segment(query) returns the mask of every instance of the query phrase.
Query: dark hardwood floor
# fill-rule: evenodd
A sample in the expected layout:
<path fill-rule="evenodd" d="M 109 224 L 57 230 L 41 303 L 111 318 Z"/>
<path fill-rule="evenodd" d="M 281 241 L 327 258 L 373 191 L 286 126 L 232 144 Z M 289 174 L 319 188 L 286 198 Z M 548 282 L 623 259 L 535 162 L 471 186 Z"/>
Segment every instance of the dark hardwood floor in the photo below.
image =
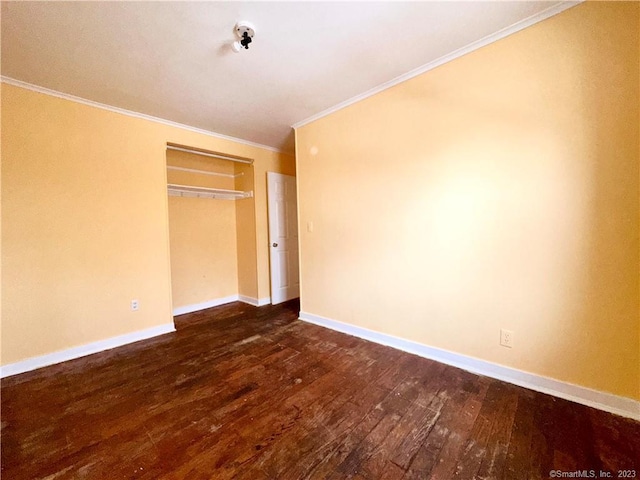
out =
<path fill-rule="evenodd" d="M 291 479 L 357 478 L 362 479 L 549 478 L 551 470 L 607 470 L 616 478 L 619 470 L 640 470 L 640 423 L 477 375 L 296 320 L 296 302 L 259 308 L 235 303 L 176 318 L 177 332 L 73 361 L 2 380 L 1 479 Z"/>

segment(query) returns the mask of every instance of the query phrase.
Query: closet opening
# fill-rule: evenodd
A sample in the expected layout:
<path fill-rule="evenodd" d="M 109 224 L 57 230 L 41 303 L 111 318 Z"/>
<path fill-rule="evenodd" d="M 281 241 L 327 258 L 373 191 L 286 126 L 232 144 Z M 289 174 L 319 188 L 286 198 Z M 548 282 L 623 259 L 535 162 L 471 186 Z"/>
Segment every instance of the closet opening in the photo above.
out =
<path fill-rule="evenodd" d="M 166 153 L 172 301 L 174 316 L 192 312 L 238 300 L 242 291 L 257 290 L 257 264 L 255 258 L 255 207 L 253 191 L 254 179 L 252 159 L 176 144 L 168 143 Z"/>

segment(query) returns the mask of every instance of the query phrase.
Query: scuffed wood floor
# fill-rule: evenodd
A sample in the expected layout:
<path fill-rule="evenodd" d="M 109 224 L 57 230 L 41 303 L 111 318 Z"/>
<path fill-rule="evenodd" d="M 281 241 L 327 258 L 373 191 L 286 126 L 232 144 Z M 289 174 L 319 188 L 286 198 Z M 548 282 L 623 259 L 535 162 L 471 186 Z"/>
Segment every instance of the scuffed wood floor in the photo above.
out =
<path fill-rule="evenodd" d="M 640 468 L 640 423 L 628 420 L 298 321 L 296 303 L 258 308 L 235 303 L 176 318 L 178 332 L 7 379 L 2 380 L 2 479 L 248 479 L 357 478 L 361 479 L 456 478 L 548 478 L 550 470 L 593 469 L 615 471 Z"/>

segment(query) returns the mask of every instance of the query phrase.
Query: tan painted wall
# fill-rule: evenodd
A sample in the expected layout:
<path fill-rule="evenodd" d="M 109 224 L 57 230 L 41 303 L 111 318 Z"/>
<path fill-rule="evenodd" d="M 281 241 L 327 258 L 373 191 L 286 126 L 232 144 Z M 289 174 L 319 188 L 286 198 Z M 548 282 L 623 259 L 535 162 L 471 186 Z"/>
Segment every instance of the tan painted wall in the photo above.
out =
<path fill-rule="evenodd" d="M 168 198 L 169 210 L 171 277 L 173 308 L 195 304 L 238 294 L 238 263 L 236 231 L 236 202 L 222 199 L 207 199 L 171 196 Z M 227 161 L 181 152 L 168 150 L 167 155 L 167 165 L 219 173 L 234 176 L 234 164 Z M 216 188 L 231 190 L 235 189 L 235 177 L 216 176 L 173 170 L 167 170 L 168 183 Z"/>
<path fill-rule="evenodd" d="M 3 221 L 1 204 L 2 202 L 2 148 L 2 140 L 0 143 L 0 280 L 2 277 L 2 263 L 1 259 L 2 245 L 2 229 Z M 2 297 L 2 288 L 0 288 L 0 363 L 1 365 L 2 353 L 2 319 L 3 315 L 2 304 L 3 306 Z M 0 81 L 0 113 L 2 110 L 2 90 L 3 86 Z M 1 141 L 2 136 L 2 122 L 0 117 L 0 138 Z"/>
<path fill-rule="evenodd" d="M 586 3 L 296 130 L 301 252 L 302 311 L 315 314 L 556 379 L 639 400 L 639 101 L 639 3 Z M 511 349 L 498 346 L 500 328 L 514 330 L 515 346 Z M 306 232 L 306 222 L 314 221 L 314 233 Z"/>
<path fill-rule="evenodd" d="M 168 210 L 166 190 L 165 144 L 171 142 L 255 159 L 256 171 L 266 168 L 277 158 L 291 158 L 267 150 L 115 113 L 4 84 L 2 90 L 2 365 L 170 322 L 171 310 Z M 268 262 L 258 255 L 256 242 L 238 243 L 236 247 L 239 258 L 256 258 L 254 285 L 258 284 L 258 272 L 268 272 Z M 140 300 L 140 311 L 130 312 L 130 301 L 135 298 Z M 266 198 L 255 197 L 256 204 L 266 204 Z M 263 188 L 255 192 L 262 196 Z"/>
<path fill-rule="evenodd" d="M 236 207 L 237 245 L 238 294 L 258 300 L 258 268 L 256 235 L 255 192 L 254 197 L 235 201 Z M 254 190 L 254 167 L 246 164 L 235 164 L 235 175 L 243 174 L 235 178 L 235 190 L 248 191 Z"/>

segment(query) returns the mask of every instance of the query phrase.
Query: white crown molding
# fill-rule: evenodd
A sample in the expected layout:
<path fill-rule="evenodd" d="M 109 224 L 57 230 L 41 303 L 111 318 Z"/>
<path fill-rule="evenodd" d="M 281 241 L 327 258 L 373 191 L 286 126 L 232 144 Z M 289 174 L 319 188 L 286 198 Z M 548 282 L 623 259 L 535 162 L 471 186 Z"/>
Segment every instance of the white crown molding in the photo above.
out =
<path fill-rule="evenodd" d="M 175 327 L 173 323 L 169 323 L 95 342 L 48 354 L 5 365 L 0 367 L 0 378 L 6 377 L 34 370 L 43 367 L 59 363 L 111 349 L 175 331 Z"/>
<path fill-rule="evenodd" d="M 277 148 L 239 138 L 225 135 L 160 118 L 149 115 L 120 108 L 97 102 L 58 91 L 32 84 L 5 76 L 1 76 L 0 81 L 6 84 L 74 102 L 89 106 L 132 117 L 142 119 L 169 126 L 229 141 L 278 153 L 289 154 Z"/>
<path fill-rule="evenodd" d="M 296 129 L 322 118 L 383 91 L 413 78 L 485 46 L 495 42 L 573 7 L 586 0 L 577 1 L 564 1 L 554 5 L 540 12 L 471 43 L 422 66 L 412 70 L 391 80 L 353 97 L 300 121 L 293 124 L 292 128 Z"/>
<path fill-rule="evenodd" d="M 259 298 L 245 296 L 243 295 L 239 295 L 239 301 L 258 307 L 267 305 L 271 304 L 271 297 L 266 297 L 258 299 Z"/>
<path fill-rule="evenodd" d="M 607 393 L 508 367 L 400 338 L 367 329 L 306 312 L 301 311 L 299 315 L 300 319 L 307 322 L 387 346 L 475 373 L 493 378 L 588 406 L 640 421 L 640 401 Z"/>

